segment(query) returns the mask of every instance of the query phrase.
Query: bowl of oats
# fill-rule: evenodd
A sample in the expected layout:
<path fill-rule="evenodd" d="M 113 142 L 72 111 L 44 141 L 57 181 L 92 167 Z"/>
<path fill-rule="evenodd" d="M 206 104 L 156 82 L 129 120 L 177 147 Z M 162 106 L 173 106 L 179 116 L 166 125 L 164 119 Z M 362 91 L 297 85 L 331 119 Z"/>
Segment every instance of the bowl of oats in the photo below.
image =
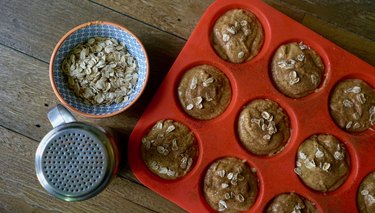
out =
<path fill-rule="evenodd" d="M 51 57 L 49 71 L 51 84 L 54 91 L 59 100 L 68 108 L 73 111 L 86 117 L 99 118 L 109 117 L 123 112 L 136 102 L 144 90 L 148 79 L 149 71 L 149 66 L 146 52 L 141 42 L 135 35 L 125 28 L 119 25 L 108 22 L 96 21 L 82 24 L 74 28 L 64 35 L 56 46 Z"/>

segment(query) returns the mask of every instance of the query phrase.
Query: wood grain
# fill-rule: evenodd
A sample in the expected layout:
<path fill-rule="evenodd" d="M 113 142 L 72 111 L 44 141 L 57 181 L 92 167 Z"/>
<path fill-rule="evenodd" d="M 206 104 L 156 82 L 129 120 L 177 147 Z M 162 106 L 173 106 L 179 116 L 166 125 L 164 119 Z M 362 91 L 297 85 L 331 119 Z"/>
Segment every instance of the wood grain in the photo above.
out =
<path fill-rule="evenodd" d="M 359 36 L 358 35 L 341 28 L 336 28 L 332 24 L 322 21 L 321 19 L 311 15 L 305 15 L 302 23 L 310 27 L 311 29 L 335 43 L 339 46 L 355 55 L 364 60 L 375 66 L 375 41 L 370 40 Z"/>
<path fill-rule="evenodd" d="M 375 45 L 375 2 L 366 0 L 353 1 L 345 0 L 337 0 L 333 1 L 327 0 L 262 0 L 266 3 L 309 28 L 314 30 L 325 37 L 371 64 L 375 66 L 375 61 L 372 56 L 375 50 L 365 47 L 368 44 Z M 160 1 L 154 0 L 144 1 L 134 0 L 130 1 L 116 0 L 91 0 L 94 2 L 125 14 L 128 14 L 142 21 L 187 39 L 195 27 L 203 13 L 212 0 L 190 1 L 170 1 L 164 0 Z M 306 14 L 311 21 L 313 16 L 318 22 L 303 21 Z M 355 41 L 348 40 L 348 36 Z M 330 29 L 324 27 L 328 25 Z M 319 27 L 320 23 L 323 27 Z"/>
<path fill-rule="evenodd" d="M 171 63 L 180 51 L 185 41 L 176 37 L 144 24 L 119 13 L 87 1 L 63 0 L 47 2 L 40 0 L 31 0 L 26 3 L 20 0 L 0 0 L 0 6 L 1 10 L 0 17 L 1 22 L 0 39 L 0 43 L 13 48 L 42 60 L 48 62 L 53 49 L 56 44 L 62 36 L 72 28 L 80 24 L 90 21 L 99 20 L 115 22 L 127 28 L 136 34 L 144 44 L 148 53 L 153 60 L 162 60 Z M 159 61 L 157 64 L 164 64 Z"/>
<path fill-rule="evenodd" d="M 371 0 L 283 0 L 283 2 L 287 3 L 293 6 L 302 10 L 307 14 L 309 14 L 319 18 L 324 21 L 332 24 L 337 27 L 342 28 L 350 32 L 354 33 L 371 40 L 375 42 L 375 1 Z"/>
<path fill-rule="evenodd" d="M 137 19 L 184 38 L 188 38 L 198 22 L 200 18 L 209 5 L 215 1 L 213 0 L 185 0 L 181 1 L 175 0 L 129 0 L 125 1 L 121 0 L 91 0 L 94 2 L 120 12 L 131 16 Z"/>
<path fill-rule="evenodd" d="M 37 147 L 38 143 L 35 141 L 1 127 L 0 128 L 0 146 L 1 144 L 0 154 L 2 162 L 0 168 L 0 212 L 183 212 L 180 208 L 157 195 L 143 186 L 134 183 L 126 179 L 117 177 L 110 184 L 104 191 L 95 197 L 86 201 L 72 203 L 61 201 L 50 196 L 40 185 L 36 177 L 34 166 L 35 151 Z"/>

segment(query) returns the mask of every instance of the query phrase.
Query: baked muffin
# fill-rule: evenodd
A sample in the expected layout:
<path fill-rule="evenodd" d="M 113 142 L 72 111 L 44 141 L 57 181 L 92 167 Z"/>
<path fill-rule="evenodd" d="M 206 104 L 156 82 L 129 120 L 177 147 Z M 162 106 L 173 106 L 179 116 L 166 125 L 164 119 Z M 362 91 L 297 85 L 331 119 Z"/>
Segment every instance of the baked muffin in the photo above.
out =
<path fill-rule="evenodd" d="M 251 59 L 257 55 L 263 43 L 263 29 L 260 23 L 254 14 L 246 10 L 240 9 L 233 9 L 228 11 L 217 20 L 213 28 L 213 32 L 211 34 L 211 42 L 217 54 L 223 59 L 229 61 L 233 63 L 242 63 Z"/>
<path fill-rule="evenodd" d="M 141 151 L 143 160 L 150 171 L 164 179 L 176 179 L 185 175 L 189 172 L 196 161 L 198 156 L 198 145 L 194 134 L 184 125 L 178 122 L 170 120 L 162 120 L 157 122 L 147 134 L 142 139 Z"/>
<path fill-rule="evenodd" d="M 359 188 L 357 196 L 357 200 L 358 208 L 361 213 L 371 213 L 375 212 L 375 171 L 371 173 L 362 181 L 362 182 Z"/>
<path fill-rule="evenodd" d="M 348 80 L 341 81 L 334 89 L 331 95 L 330 102 L 330 111 L 331 115 L 338 126 L 345 130 L 349 132 L 359 132 L 364 131 L 370 128 L 375 125 L 375 90 L 362 80 L 356 79 L 346 79 Z"/>
<path fill-rule="evenodd" d="M 287 44 L 281 45 L 274 54 L 272 62 L 271 74 L 274 84 L 279 91 L 285 95 L 292 98 L 300 98 L 308 95 L 314 92 L 320 84 L 323 78 L 324 66 L 320 56 L 311 48 L 301 42 L 299 43 L 293 42 Z"/>
<path fill-rule="evenodd" d="M 277 196 L 269 203 L 267 208 L 265 212 L 268 213 L 291 213 L 291 212 L 295 213 L 299 212 L 300 213 L 316 213 L 318 212 L 314 204 L 297 194 L 292 192 L 293 193 L 287 193 L 281 194 Z"/>
<path fill-rule="evenodd" d="M 253 101 L 241 111 L 238 121 L 238 132 L 240 141 L 247 150 L 257 155 L 272 155 L 282 150 L 287 143 L 290 136 L 289 119 L 281 107 L 279 107 L 277 103 L 267 99 L 258 99 Z"/>
<path fill-rule="evenodd" d="M 349 174 L 350 168 L 350 161 L 346 151 L 341 142 L 332 135 L 321 134 L 319 135 L 313 135 L 301 144 L 298 150 L 295 172 L 307 186 L 317 191 L 325 192 L 332 191 L 336 189 L 343 184 Z"/>
<path fill-rule="evenodd" d="M 221 71 L 214 67 L 209 65 L 200 65 L 188 70 L 183 76 L 178 87 L 178 96 L 181 104 L 185 112 L 192 117 L 201 120 L 208 120 L 216 117 L 223 113 L 229 104 L 231 99 L 231 87 L 228 79 Z"/>
<path fill-rule="evenodd" d="M 244 160 L 232 157 L 225 157 L 211 164 L 205 176 L 204 183 L 204 195 L 206 200 L 211 207 L 216 210 L 219 211 L 231 212 L 244 211 L 248 210 L 255 202 L 258 192 L 258 181 L 256 176 Z"/>

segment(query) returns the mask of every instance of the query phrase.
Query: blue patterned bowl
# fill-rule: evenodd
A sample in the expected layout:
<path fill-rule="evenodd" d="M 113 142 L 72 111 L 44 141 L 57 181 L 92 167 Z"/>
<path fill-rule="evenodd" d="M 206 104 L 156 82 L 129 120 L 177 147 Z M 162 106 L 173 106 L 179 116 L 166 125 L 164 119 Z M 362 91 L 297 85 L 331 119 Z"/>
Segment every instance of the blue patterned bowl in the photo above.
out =
<path fill-rule="evenodd" d="M 144 90 L 148 79 L 149 71 L 149 67 L 147 55 L 145 50 L 139 39 L 135 35 L 125 28 L 116 24 L 108 22 L 94 21 L 96 22 L 89 22 L 75 27 L 62 37 L 56 46 L 51 57 L 49 69 L 51 85 L 57 97 L 67 108 L 84 116 L 95 118 L 102 118 L 112 116 L 122 112 L 134 104 Z M 68 86 L 67 79 L 63 74 L 61 67 L 61 63 L 70 51 L 77 45 L 81 43 L 85 43 L 88 39 L 93 37 L 110 37 L 124 43 L 131 55 L 135 57 L 138 64 L 138 80 L 133 91 L 126 102 L 124 102 L 107 106 L 91 105 L 85 103 L 78 98 Z"/>

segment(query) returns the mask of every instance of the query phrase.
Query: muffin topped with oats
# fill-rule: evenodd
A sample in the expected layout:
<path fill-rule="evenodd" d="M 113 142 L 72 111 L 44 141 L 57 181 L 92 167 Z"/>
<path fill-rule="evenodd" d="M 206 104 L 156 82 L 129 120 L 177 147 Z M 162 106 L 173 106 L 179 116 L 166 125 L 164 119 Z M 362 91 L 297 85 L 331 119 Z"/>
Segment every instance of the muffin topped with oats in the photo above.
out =
<path fill-rule="evenodd" d="M 341 81 L 334 89 L 331 95 L 330 102 L 330 111 L 331 115 L 338 126 L 345 130 L 349 132 L 359 132 L 367 130 L 375 125 L 375 90 L 372 88 L 365 82 L 359 79 L 346 79 L 348 80 Z"/>
<path fill-rule="evenodd" d="M 127 101 L 135 86 L 138 79 L 138 69 L 136 60 L 127 50 L 125 44 L 112 38 L 95 37 L 89 39 L 86 43 L 77 45 L 65 58 L 62 64 L 62 70 L 67 78 L 69 87 L 74 93 L 78 97 L 82 99 L 84 103 L 95 105 L 110 105 L 113 103 L 121 103 Z"/>
<path fill-rule="evenodd" d="M 216 117 L 223 113 L 229 104 L 231 99 L 232 93 L 229 81 L 225 75 L 221 71 L 214 67 L 209 65 L 200 65 L 188 70 L 183 76 L 178 87 L 178 94 L 179 100 L 185 112 L 192 117 L 201 120 L 208 120 Z"/>
<path fill-rule="evenodd" d="M 141 149 L 142 157 L 144 162 L 151 172 L 164 179 L 168 179 L 170 180 L 179 178 L 187 174 L 195 163 L 198 157 L 198 145 L 195 137 L 188 127 L 178 122 L 171 120 L 160 120 L 152 128 L 142 139 Z"/>
<path fill-rule="evenodd" d="M 257 155 L 272 155 L 281 151 L 287 143 L 290 136 L 289 119 L 281 107 L 279 107 L 277 103 L 267 99 L 258 99 L 253 101 L 241 111 L 238 121 L 238 132 L 240 141 L 247 150 Z"/>
<path fill-rule="evenodd" d="M 323 78 L 324 66 L 320 56 L 311 48 L 301 42 L 300 43 L 295 42 L 282 45 L 276 51 L 273 58 L 271 68 L 271 74 L 274 84 L 279 91 L 285 95 L 292 98 L 299 98 L 304 97 L 314 92 L 320 84 Z"/>
<path fill-rule="evenodd" d="M 361 213 L 370 213 L 375 212 L 375 171 L 374 171 L 368 175 L 362 182 L 358 190 L 357 198 L 357 202 L 358 208 Z"/>
<path fill-rule="evenodd" d="M 261 25 L 256 16 L 252 13 L 246 10 L 240 9 L 233 9 L 228 11 L 217 20 L 213 28 L 211 35 L 211 43 L 215 50 L 218 55 L 223 59 L 233 63 L 242 63 L 251 59 L 257 55 L 263 43 L 264 37 L 263 33 L 263 29 Z"/>
<path fill-rule="evenodd" d="M 298 150 L 295 172 L 307 186 L 317 191 L 326 192 L 335 190 L 344 183 L 349 174 L 350 168 L 350 159 L 342 143 L 335 137 L 331 135 L 322 134 L 318 135 L 313 135 L 301 144 Z"/>
<path fill-rule="evenodd" d="M 298 213 L 296 212 L 303 213 L 317 213 L 318 211 L 312 202 L 311 202 L 307 200 L 303 197 L 297 194 L 292 192 L 293 193 L 287 193 L 281 194 L 277 196 L 269 203 L 267 208 L 266 209 L 265 213 Z"/>
<path fill-rule="evenodd" d="M 256 170 L 249 167 L 246 163 L 246 161 L 233 157 L 225 157 L 211 164 L 205 176 L 203 189 L 205 198 L 209 205 L 214 209 L 221 212 L 232 212 L 247 211 L 255 203 L 258 192 L 258 180 L 256 174 L 255 175 Z"/>

